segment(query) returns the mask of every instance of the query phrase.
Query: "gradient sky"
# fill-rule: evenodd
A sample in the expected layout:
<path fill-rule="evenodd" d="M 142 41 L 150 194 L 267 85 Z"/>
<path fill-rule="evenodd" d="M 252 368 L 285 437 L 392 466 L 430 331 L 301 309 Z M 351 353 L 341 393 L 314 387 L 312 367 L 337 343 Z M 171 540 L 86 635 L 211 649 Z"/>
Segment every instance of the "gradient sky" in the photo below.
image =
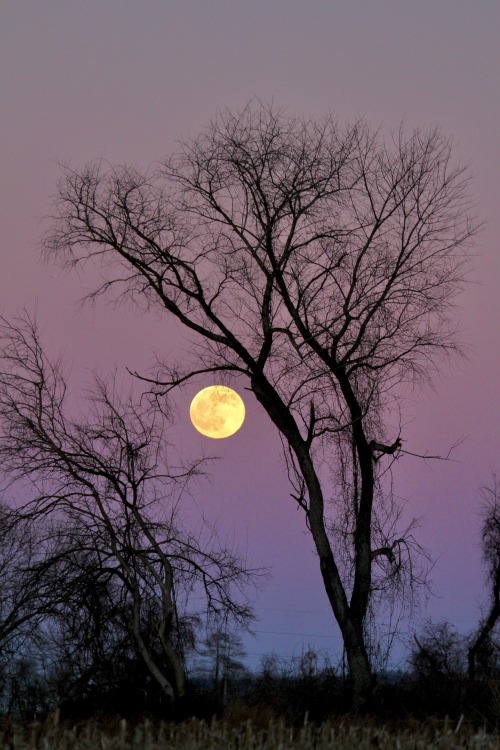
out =
<path fill-rule="evenodd" d="M 241 108 L 251 96 L 271 100 L 295 114 L 318 116 L 330 111 L 343 121 L 359 115 L 388 132 L 404 119 L 409 126 L 439 124 L 455 141 L 457 159 L 470 162 L 474 176 L 472 192 L 486 227 L 478 239 L 473 282 L 457 301 L 462 339 L 469 344 L 469 359 L 434 381 L 436 389 L 417 394 L 405 406 L 407 450 L 444 454 L 457 439 L 467 437 L 454 455 L 458 462 L 426 463 L 406 456 L 395 468 L 396 493 L 408 501 L 408 513 L 422 517 L 419 538 L 437 560 L 432 575 L 435 593 L 422 615 L 449 619 L 464 634 L 475 625 L 484 596 L 479 544 L 478 488 L 499 471 L 499 238 L 500 6 L 497 0 L 276 0 L 6 0 L 0 11 L 1 194 L 0 199 L 0 313 L 11 317 L 24 306 L 36 312 L 49 353 L 65 352 L 75 382 L 82 383 L 91 367 L 104 374 L 115 366 L 137 368 L 151 363 L 153 351 L 180 356 L 189 344 L 182 330 L 170 320 L 100 305 L 81 311 L 76 302 L 91 285 L 90 276 L 64 276 L 58 269 L 41 265 L 37 248 L 59 172 L 58 161 L 77 166 L 99 157 L 143 167 L 171 152 L 180 138 L 196 134 L 220 107 Z M 211 483 L 198 488 L 198 500 L 257 565 L 272 565 L 272 577 L 257 600 L 257 639 L 246 638 L 250 664 L 257 667 L 260 655 L 271 650 L 288 657 L 311 644 L 338 658 L 340 642 L 302 517 L 289 496 L 278 439 L 260 406 L 240 387 L 247 406 L 247 421 L 238 435 L 216 443 L 198 435 L 188 422 L 188 409 L 195 387 L 179 396 L 180 417 L 173 437 L 186 457 L 215 452 L 222 458 L 212 468 Z"/>

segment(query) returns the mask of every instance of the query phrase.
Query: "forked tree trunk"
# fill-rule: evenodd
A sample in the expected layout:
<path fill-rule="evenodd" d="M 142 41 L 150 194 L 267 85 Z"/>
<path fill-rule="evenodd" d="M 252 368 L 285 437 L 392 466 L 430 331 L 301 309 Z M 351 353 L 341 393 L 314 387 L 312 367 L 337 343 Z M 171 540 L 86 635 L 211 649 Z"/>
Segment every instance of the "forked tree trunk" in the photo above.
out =
<path fill-rule="evenodd" d="M 312 536 L 320 557 L 320 567 L 326 592 L 333 612 L 341 631 L 346 655 L 349 667 L 349 673 L 352 691 L 352 707 L 355 712 L 360 713 L 365 709 L 370 699 L 375 683 L 363 635 L 363 624 L 364 612 L 360 611 L 356 613 L 348 602 L 323 524 L 323 518 L 316 520 L 309 515 Z M 311 502 L 311 508 L 315 503 Z"/>
<path fill-rule="evenodd" d="M 326 529 L 324 515 L 324 500 L 320 481 L 315 469 L 308 445 L 303 439 L 293 418 L 270 383 L 263 377 L 253 376 L 252 388 L 256 396 L 278 428 L 288 441 L 294 452 L 307 489 L 309 504 L 307 515 L 311 533 L 319 558 L 324 585 L 334 616 L 341 630 L 348 661 L 352 692 L 352 705 L 355 712 L 362 712 L 368 702 L 374 687 L 374 679 L 363 635 L 363 624 L 369 599 L 371 580 L 370 519 L 364 533 L 357 534 L 356 549 L 357 556 L 355 585 L 352 600 L 350 604 L 336 563 Z M 373 483 L 365 482 L 364 491 L 365 495 L 364 512 L 370 511 L 373 494 Z"/>

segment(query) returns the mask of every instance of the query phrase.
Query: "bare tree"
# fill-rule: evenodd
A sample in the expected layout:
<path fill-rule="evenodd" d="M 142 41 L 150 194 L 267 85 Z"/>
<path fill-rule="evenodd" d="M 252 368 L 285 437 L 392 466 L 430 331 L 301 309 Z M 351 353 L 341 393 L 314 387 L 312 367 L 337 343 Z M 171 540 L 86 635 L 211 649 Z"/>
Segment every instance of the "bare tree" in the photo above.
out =
<path fill-rule="evenodd" d="M 86 590 L 90 561 L 95 568 L 94 585 L 97 598 L 99 586 L 111 580 L 117 588 L 121 607 L 140 656 L 168 699 L 176 700 L 185 693 L 185 675 L 178 623 L 192 591 L 206 599 L 205 613 L 224 614 L 244 627 L 252 618 L 251 606 L 242 596 L 245 585 L 256 582 L 259 571 L 246 568 L 238 556 L 222 544 L 213 531 L 206 539 L 196 537 L 180 524 L 180 504 L 189 481 L 202 471 L 201 461 L 175 471 L 168 468 L 167 420 L 161 413 L 152 411 L 145 400 L 139 405 L 132 395 L 120 393 L 116 379 L 110 386 L 97 379 L 85 402 L 87 416 L 72 417 L 78 406 L 70 401 L 61 363 L 52 364 L 43 353 L 33 321 L 26 316 L 12 324 L 3 319 L 0 331 L 3 352 L 0 359 L 0 466 L 4 475 L 25 499 L 18 509 L 23 518 L 33 523 L 47 517 L 59 521 L 60 552 L 56 568 L 53 557 L 37 566 L 39 575 L 56 570 L 55 590 L 74 604 L 76 587 Z"/>
<path fill-rule="evenodd" d="M 199 655 L 208 660 L 208 672 L 212 685 L 213 697 L 223 705 L 227 702 L 228 684 L 236 677 L 244 675 L 247 670 L 242 660 L 246 654 L 241 637 L 237 632 L 228 630 L 225 623 L 218 623 L 209 632 L 201 644 L 202 648 L 198 650 Z"/>
<path fill-rule="evenodd" d="M 456 677 L 464 673 L 465 659 L 464 639 L 448 621 L 436 623 L 429 621 L 424 624 L 423 632 L 418 636 L 414 634 L 415 645 L 410 658 L 410 662 L 417 675 L 422 678 L 431 678 L 442 677 L 451 678 Z"/>
<path fill-rule="evenodd" d="M 385 427 L 382 416 L 396 412 L 402 385 L 428 380 L 438 356 L 458 352 L 451 312 L 453 299 L 465 275 L 468 244 L 478 226 L 470 217 L 467 169 L 453 164 L 451 144 L 435 129 L 407 133 L 403 127 L 388 143 L 362 121 L 343 127 L 330 118 L 317 122 L 288 116 L 272 107 L 249 104 L 240 114 L 222 113 L 199 137 L 183 144 L 178 154 L 144 175 L 127 166 L 105 169 L 102 163 L 63 172 L 51 228 L 44 241 L 44 254 L 70 267 L 94 260 L 102 269 L 102 281 L 89 298 L 111 291 L 119 298 L 162 307 L 189 328 L 196 342 L 191 359 L 173 367 L 161 362 L 150 379 L 158 397 L 196 375 L 243 376 L 282 437 L 294 487 L 293 498 L 303 510 L 316 548 L 326 593 L 344 639 L 356 705 L 361 708 L 371 691 L 373 680 L 363 629 L 372 591 L 372 567 L 384 557 L 390 566 L 411 551 L 398 532 L 374 540 L 377 512 L 377 481 L 389 461 L 404 453 L 401 434 Z M 331 475 L 343 460 L 353 478 L 340 522 L 350 565 L 344 570 L 336 550 L 336 499 L 329 503 Z"/>
<path fill-rule="evenodd" d="M 468 673 L 471 680 L 475 680 L 481 658 L 486 656 L 486 661 L 492 661 L 495 649 L 498 655 L 498 644 L 495 644 L 492 638 L 495 628 L 500 618 L 500 482 L 495 474 L 491 484 L 482 488 L 481 493 L 483 502 L 482 513 L 483 520 L 482 531 L 482 551 L 487 573 L 487 581 L 490 591 L 490 598 L 487 614 L 480 623 L 478 629 L 473 638 L 468 650 Z M 482 663 L 482 669 L 483 673 L 487 671 L 487 664 Z"/>

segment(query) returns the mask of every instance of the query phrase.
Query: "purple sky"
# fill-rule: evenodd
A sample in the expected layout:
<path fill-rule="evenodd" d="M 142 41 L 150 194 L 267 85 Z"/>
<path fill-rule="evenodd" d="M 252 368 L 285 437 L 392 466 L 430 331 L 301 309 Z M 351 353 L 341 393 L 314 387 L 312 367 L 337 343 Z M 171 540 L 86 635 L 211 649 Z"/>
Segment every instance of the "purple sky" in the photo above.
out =
<path fill-rule="evenodd" d="M 470 346 L 469 359 L 435 382 L 435 391 L 420 393 L 405 405 L 407 449 L 415 452 L 444 453 L 459 437 L 468 436 L 455 455 L 459 463 L 427 463 L 407 457 L 397 463 L 395 492 L 408 500 L 408 512 L 422 517 L 419 539 L 438 560 L 432 574 L 436 595 L 426 609 L 429 617 L 450 619 L 462 633 L 474 627 L 483 593 L 479 546 L 478 489 L 499 468 L 499 254 L 496 246 L 500 235 L 498 200 L 500 96 L 500 4 L 495 0 L 368 0 L 308 0 L 85 0 L 24 0 L 4 4 L 0 16 L 1 167 L 0 226 L 0 312 L 11 317 L 24 305 L 36 312 L 50 353 L 64 351 L 76 381 L 83 382 L 89 367 L 104 374 L 114 366 L 138 368 L 151 362 L 153 351 L 180 356 L 189 342 L 171 320 L 104 306 L 81 311 L 76 302 L 92 281 L 40 265 L 37 246 L 59 173 L 58 160 L 76 166 L 102 156 L 111 162 L 126 162 L 142 167 L 174 150 L 176 139 L 195 134 L 220 107 L 241 108 L 252 95 L 275 103 L 297 114 L 319 116 L 331 110 L 342 121 L 361 115 L 390 132 L 404 118 L 409 126 L 439 124 L 455 141 L 457 158 L 470 161 L 475 177 L 472 188 L 480 216 L 488 222 L 478 240 L 473 285 L 458 299 L 462 337 Z M 256 565 L 271 565 L 273 576 L 257 600 L 257 640 L 246 639 L 252 666 L 270 649 L 286 657 L 311 643 L 337 657 L 340 641 L 321 584 L 319 570 L 301 517 L 289 495 L 278 440 L 257 402 L 239 387 L 247 407 L 247 420 L 239 434 L 225 441 L 208 441 L 188 424 L 188 409 L 195 387 L 179 396 L 180 418 L 174 437 L 187 458 L 203 451 L 222 456 L 212 469 L 212 483 L 199 489 L 198 502 L 215 514 Z"/>

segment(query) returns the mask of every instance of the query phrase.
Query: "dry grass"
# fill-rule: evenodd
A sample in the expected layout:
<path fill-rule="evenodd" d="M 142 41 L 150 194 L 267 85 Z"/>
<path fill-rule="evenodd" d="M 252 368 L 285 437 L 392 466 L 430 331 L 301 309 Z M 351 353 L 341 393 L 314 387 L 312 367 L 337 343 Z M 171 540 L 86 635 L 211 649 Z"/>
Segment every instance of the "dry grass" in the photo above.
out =
<path fill-rule="evenodd" d="M 266 728 L 256 727 L 250 720 L 236 725 L 226 721 L 213 721 L 209 724 L 196 719 L 177 724 L 143 722 L 137 726 L 129 725 L 124 719 L 104 724 L 90 721 L 71 727 L 58 726 L 57 717 L 51 724 L 45 725 L 35 723 L 29 726 L 14 725 L 0 729 L 0 749 L 19 750 L 312 750 L 366 750 L 376 748 L 383 750 L 500 750 L 500 736 L 476 731 L 460 722 L 454 727 L 449 722 L 420 725 L 415 722 L 392 727 L 378 726 L 369 720 L 328 722 L 318 727 L 306 722 L 299 728 L 291 728 L 282 721 L 272 720 Z"/>

